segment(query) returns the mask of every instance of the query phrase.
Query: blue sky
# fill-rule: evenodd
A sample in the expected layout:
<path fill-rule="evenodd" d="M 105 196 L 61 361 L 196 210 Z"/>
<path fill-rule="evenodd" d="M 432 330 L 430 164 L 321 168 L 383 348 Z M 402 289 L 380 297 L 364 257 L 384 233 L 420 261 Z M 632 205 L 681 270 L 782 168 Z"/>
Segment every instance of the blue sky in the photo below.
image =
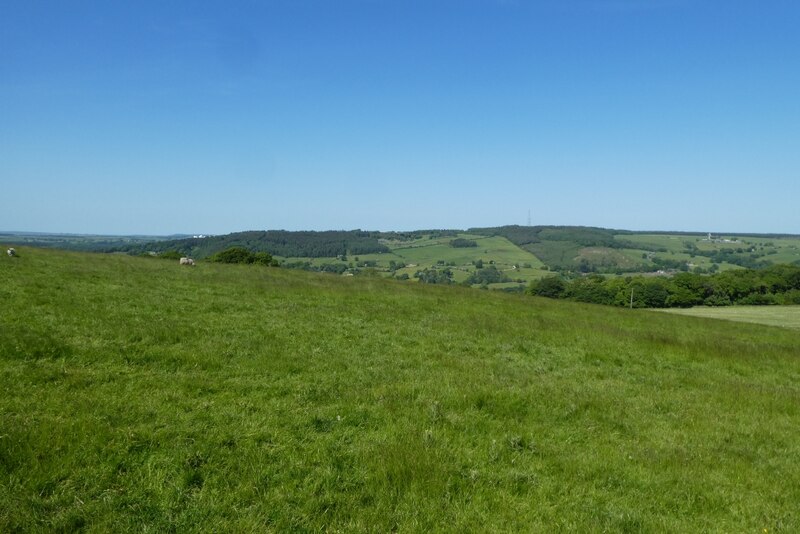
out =
<path fill-rule="evenodd" d="M 117 234 L 223 233 L 253 229 L 366 229 L 397 230 L 526 224 L 529 210 L 532 224 L 568 224 L 637 229 L 800 233 L 800 3 L 795 1 L 613 0 L 290 0 L 250 2 L 99 2 L 29 1 L 0 3 L 0 230 Z"/>

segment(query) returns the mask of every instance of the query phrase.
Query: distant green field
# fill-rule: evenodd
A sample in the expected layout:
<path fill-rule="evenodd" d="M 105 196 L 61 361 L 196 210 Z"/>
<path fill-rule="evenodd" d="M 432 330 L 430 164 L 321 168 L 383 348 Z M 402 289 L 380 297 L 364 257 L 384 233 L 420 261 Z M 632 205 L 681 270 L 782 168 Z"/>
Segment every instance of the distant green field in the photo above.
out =
<path fill-rule="evenodd" d="M 548 242 L 535 243 L 523 246 L 523 248 L 540 258 L 545 265 L 552 266 L 571 264 L 575 258 L 579 256 L 582 246 L 576 243 L 569 241 L 546 241 Z"/>
<path fill-rule="evenodd" d="M 458 237 L 473 240 L 477 243 L 478 247 L 457 248 L 450 245 L 453 236 L 431 238 L 427 237 L 411 241 L 388 243 L 392 252 L 384 253 L 352 255 L 343 261 L 332 258 L 284 258 L 286 262 L 307 261 L 314 265 L 322 265 L 326 263 L 358 264 L 365 262 L 374 262 L 377 269 L 382 270 L 388 275 L 390 261 L 406 263 L 407 267 L 397 270 L 396 275 L 408 274 L 411 278 L 417 271 L 427 268 L 449 268 L 453 273 L 453 280 L 457 283 L 464 281 L 476 269 L 474 262 L 481 260 L 486 265 L 494 264 L 498 269 L 505 272 L 510 278 L 523 280 L 523 284 L 543 277 L 549 274 L 544 265 L 535 255 L 518 247 L 503 237 L 489 237 L 459 233 Z M 491 284 L 491 287 L 501 288 L 507 286 Z"/>
<path fill-rule="evenodd" d="M 795 238 L 781 237 L 721 235 L 713 235 L 710 241 L 706 235 L 619 234 L 615 236 L 616 241 L 631 242 L 654 252 L 654 257 L 664 259 L 683 259 L 693 266 L 708 269 L 712 266 L 712 259 L 708 257 L 708 253 L 721 250 L 733 252 L 736 258 L 770 262 L 774 264 L 781 263 L 792 263 L 800 261 L 800 240 Z M 741 268 L 735 261 L 720 261 L 717 257 L 717 267 L 720 271 Z M 697 253 L 689 253 L 689 247 L 696 247 Z"/>
<path fill-rule="evenodd" d="M 729 307 L 697 307 L 686 309 L 669 309 L 664 311 L 675 314 L 753 323 L 796 329 L 800 330 L 800 306 L 733 306 Z"/>
<path fill-rule="evenodd" d="M 618 240 L 626 240 L 640 245 L 646 248 L 616 248 L 601 246 L 583 246 L 572 241 L 546 241 L 524 245 L 523 247 L 535 254 L 547 265 L 576 269 L 581 262 L 586 262 L 590 268 L 603 273 L 624 272 L 628 270 L 635 273 L 644 265 L 656 269 L 653 265 L 652 258 L 687 261 L 693 267 L 711 268 L 712 263 L 709 258 L 698 255 L 692 256 L 682 253 L 685 247 L 684 242 L 692 238 L 683 239 L 677 236 L 641 235 L 625 235 L 616 236 Z M 718 270 L 723 270 L 740 267 L 723 262 L 718 265 Z M 666 252 L 650 250 L 665 248 Z"/>
<path fill-rule="evenodd" d="M 792 263 L 800 261 L 800 239 L 781 239 L 777 241 L 773 240 L 773 244 L 778 245 L 773 253 L 766 255 L 768 259 L 776 263 Z"/>
<path fill-rule="evenodd" d="M 455 230 L 435 230 L 400 232 L 342 231 L 306 232 L 254 231 L 199 238 L 179 239 L 139 236 L 74 236 L 35 234 L 0 234 L 6 242 L 75 250 L 114 251 L 135 254 L 156 254 L 168 251 L 203 259 L 232 246 L 241 246 L 253 251 L 263 251 L 300 268 L 318 268 L 331 263 L 351 273 L 363 267 L 360 263 L 369 262 L 379 275 L 412 275 L 418 270 L 444 265 L 452 270 L 456 281 L 464 281 L 474 270 L 473 262 L 493 263 L 524 285 L 557 271 L 570 276 L 577 272 L 595 272 L 607 275 L 628 275 L 644 272 L 691 270 L 710 272 L 744 268 L 762 268 L 768 264 L 800 262 L 800 237 L 713 235 L 710 240 L 707 234 L 639 234 L 592 227 L 508 226 L 493 228 L 473 228 L 466 232 Z M 456 237 L 480 242 L 482 246 L 474 248 L 454 248 L 448 244 Z M 390 261 L 415 265 L 406 269 L 390 268 Z"/>
<path fill-rule="evenodd" d="M 642 256 L 667 260 L 686 261 L 690 268 L 700 267 L 708 270 L 713 264 L 710 258 L 698 255 L 693 256 L 687 253 L 670 251 L 666 252 L 656 252 L 632 249 L 622 249 L 623 253 L 633 260 L 638 258 L 641 262 L 646 260 Z M 739 269 L 742 267 L 724 262 L 718 264 L 718 270 L 723 271 L 733 269 Z"/>
<path fill-rule="evenodd" d="M 642 256 L 643 251 L 631 249 L 617 249 L 605 247 L 584 247 L 578 251 L 577 259 L 588 261 L 592 265 L 611 268 L 617 267 L 623 269 L 631 269 L 646 261 Z"/>
<path fill-rule="evenodd" d="M 623 235 L 616 235 L 615 239 L 646 245 L 653 248 L 664 248 L 668 251 L 679 252 L 685 249 L 685 241 L 694 241 L 695 238 L 690 236 L 667 235 L 649 234 L 625 234 Z"/>
<path fill-rule="evenodd" d="M 636 310 L 610 308 L 457 287 L 426 286 L 367 276 L 344 277 L 252 265 L 199 264 L 194 269 L 156 258 L 76 253 L 20 247 L 18 258 L 0 257 L 0 532 L 800 532 L 799 331 Z"/>
<path fill-rule="evenodd" d="M 430 244 L 421 243 L 408 247 L 402 247 L 393 248 L 393 253 L 402 257 L 408 261 L 420 264 L 435 264 L 438 260 L 453 261 L 458 265 L 464 265 L 471 264 L 474 259 L 481 259 L 485 262 L 494 261 L 498 266 L 509 267 L 517 263 L 530 263 L 533 268 L 539 268 L 543 265 L 534 255 L 517 247 L 504 238 L 500 237 L 463 236 L 472 239 L 479 245 L 473 248 L 454 248 L 449 245 L 449 240 L 434 242 Z"/>

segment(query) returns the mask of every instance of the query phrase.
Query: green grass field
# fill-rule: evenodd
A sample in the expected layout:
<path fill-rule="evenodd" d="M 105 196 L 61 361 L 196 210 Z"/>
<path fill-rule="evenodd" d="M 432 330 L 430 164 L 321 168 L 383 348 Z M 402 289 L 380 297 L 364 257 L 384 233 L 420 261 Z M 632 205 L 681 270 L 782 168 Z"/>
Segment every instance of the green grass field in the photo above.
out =
<path fill-rule="evenodd" d="M 193 269 L 164 260 L 19 248 L 19 258 L 0 257 L 0 532 L 209 532 L 325 531 L 338 532 L 544 532 L 797 532 L 800 528 L 800 401 L 800 331 L 448 287 L 403 283 L 376 277 L 343 277 L 274 268 L 201 263 Z"/>
<path fill-rule="evenodd" d="M 678 308 L 665 310 L 670 313 L 707 318 L 762 324 L 800 330 L 800 306 L 733 306 L 729 307 L 697 307 L 685 309 Z"/>
<path fill-rule="evenodd" d="M 800 239 L 795 239 L 785 238 L 778 240 L 773 240 L 774 248 L 774 253 L 767 256 L 769 260 L 775 263 L 792 263 L 800 261 Z M 751 239 L 751 241 L 756 241 L 755 239 Z"/>
<path fill-rule="evenodd" d="M 643 251 L 630 249 L 615 249 L 604 247 L 583 247 L 578 253 L 577 258 L 588 261 L 590 265 L 613 267 L 618 267 L 624 269 L 631 269 L 646 261 L 641 258 Z"/>
<path fill-rule="evenodd" d="M 443 242 L 434 242 L 430 244 L 416 244 L 410 247 L 398 247 L 393 249 L 393 253 L 402 257 L 407 261 L 419 264 L 435 264 L 437 260 L 454 261 L 458 265 L 470 264 L 474 259 L 481 259 L 485 262 L 494 261 L 500 266 L 510 266 L 516 263 L 529 263 L 537 269 L 543 265 L 535 256 L 521 249 L 502 237 L 492 237 L 470 236 L 464 235 L 465 238 L 473 239 L 477 243 L 478 247 L 462 248 L 454 248 L 449 245 L 449 238 Z"/>

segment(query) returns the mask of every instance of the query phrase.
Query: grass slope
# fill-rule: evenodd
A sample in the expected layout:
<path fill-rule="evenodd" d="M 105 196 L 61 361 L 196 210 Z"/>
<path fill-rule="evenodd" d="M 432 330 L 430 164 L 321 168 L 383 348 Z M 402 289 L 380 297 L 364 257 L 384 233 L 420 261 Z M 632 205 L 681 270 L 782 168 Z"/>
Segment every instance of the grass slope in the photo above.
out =
<path fill-rule="evenodd" d="M 800 446 L 796 433 L 800 423 L 799 331 L 481 292 L 458 287 L 428 287 L 375 278 L 347 278 L 260 267 L 204 264 L 184 269 L 172 262 L 115 255 L 93 255 L 22 248 L 19 258 L 0 257 L 0 531 L 370 531 L 646 531 L 793 532 L 800 529 Z"/>

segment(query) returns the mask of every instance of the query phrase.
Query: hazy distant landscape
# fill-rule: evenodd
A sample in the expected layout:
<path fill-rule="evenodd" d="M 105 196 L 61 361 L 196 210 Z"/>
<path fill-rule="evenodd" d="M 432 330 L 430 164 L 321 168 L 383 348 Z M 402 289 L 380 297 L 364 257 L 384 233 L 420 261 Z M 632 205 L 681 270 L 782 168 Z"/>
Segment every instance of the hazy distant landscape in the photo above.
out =
<path fill-rule="evenodd" d="M 239 246 L 254 252 L 268 252 L 284 267 L 354 274 L 367 269 L 385 276 L 414 278 L 417 273 L 427 270 L 448 271 L 449 281 L 497 289 L 520 287 L 554 273 L 567 275 L 595 273 L 607 275 L 690 272 L 705 274 L 740 268 L 759 268 L 779 264 L 800 264 L 800 235 L 778 234 L 734 234 L 646 232 L 579 227 L 533 226 L 506 226 L 494 228 L 474 228 L 467 230 L 420 230 L 400 232 L 354 231 L 289 232 L 280 230 L 241 232 L 216 236 L 175 236 L 159 237 L 137 236 L 95 236 L 0 233 L 0 239 L 8 243 L 91 251 L 157 255 L 172 252 L 203 260 L 227 248 Z M 497 268 L 503 281 L 477 277 L 478 265 Z"/>

